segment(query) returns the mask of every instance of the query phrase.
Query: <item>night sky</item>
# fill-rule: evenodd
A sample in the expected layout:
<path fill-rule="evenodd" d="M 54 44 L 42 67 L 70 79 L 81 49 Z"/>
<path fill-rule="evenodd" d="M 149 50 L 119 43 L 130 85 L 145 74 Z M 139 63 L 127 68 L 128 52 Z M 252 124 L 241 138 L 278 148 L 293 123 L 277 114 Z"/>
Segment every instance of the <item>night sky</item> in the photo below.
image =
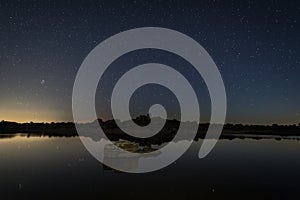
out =
<path fill-rule="evenodd" d="M 113 35 L 129 29 L 149 26 L 170 28 L 181 32 L 195 39 L 209 52 L 220 70 L 226 89 L 228 101 L 227 122 L 237 123 L 268 124 L 276 123 L 291 124 L 300 122 L 300 54 L 299 50 L 300 40 L 300 1 L 165 1 L 113 1 L 108 1 L 5 1 L 0 1 L 0 120 L 6 120 L 22 122 L 35 121 L 72 121 L 71 97 L 73 85 L 77 71 L 87 54 L 103 40 Z M 194 87 L 200 101 L 202 121 L 208 121 L 210 102 L 206 87 L 202 80 L 188 63 L 177 56 L 165 51 L 150 50 L 132 52 L 117 59 L 106 72 L 97 92 L 97 109 L 99 118 L 110 119 L 109 95 L 113 86 L 121 75 L 134 66 L 148 62 L 156 62 L 170 65 L 184 74 Z M 159 97 L 172 117 L 177 117 L 178 103 L 167 89 L 156 86 L 146 86 L 134 95 L 131 108 L 133 113 L 138 114 L 146 112 L 147 105 L 158 101 Z"/>

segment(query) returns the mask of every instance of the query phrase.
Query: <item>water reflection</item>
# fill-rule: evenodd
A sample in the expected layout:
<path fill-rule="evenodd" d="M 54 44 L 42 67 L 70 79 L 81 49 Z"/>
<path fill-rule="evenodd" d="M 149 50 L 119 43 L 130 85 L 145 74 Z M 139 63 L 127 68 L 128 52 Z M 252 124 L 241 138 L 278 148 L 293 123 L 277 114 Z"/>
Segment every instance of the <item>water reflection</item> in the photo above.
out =
<path fill-rule="evenodd" d="M 52 199 L 56 198 L 73 199 L 83 198 L 124 199 L 193 199 L 197 198 L 216 199 L 228 198 L 233 199 L 282 199 L 296 197 L 300 195 L 298 188 L 300 181 L 300 142 L 296 140 L 282 140 L 264 139 L 258 140 L 248 139 L 220 140 L 209 156 L 202 160 L 198 159 L 197 154 L 201 141 L 193 143 L 192 147 L 175 163 L 159 171 L 143 174 L 114 173 L 117 171 L 103 169 L 102 164 L 92 157 L 83 146 L 78 137 L 70 138 L 27 137 L 17 136 L 0 140 L 0 185 L 1 199 L 28 199 L 45 198 Z M 139 160 L 133 157 L 130 167 L 138 167 Z M 150 148 L 129 144 L 130 150 L 136 151 L 140 148 Z M 160 147 L 150 146 L 156 150 Z M 111 154 L 105 157 L 115 157 Z"/>
<path fill-rule="evenodd" d="M 126 141 L 117 141 L 119 142 L 115 142 L 112 144 L 106 144 L 104 148 L 104 161 L 107 165 L 103 164 L 105 170 L 111 170 L 116 171 L 109 167 L 110 166 L 120 166 L 120 168 L 124 169 L 127 171 L 132 171 L 138 169 L 139 165 L 138 162 L 141 157 L 151 157 L 159 155 L 161 152 L 157 149 L 151 147 L 151 145 L 145 146 L 140 146 L 138 143 Z M 144 155 L 138 154 L 127 154 L 120 150 L 121 149 L 133 153 L 141 153 Z"/>
<path fill-rule="evenodd" d="M 0 134 L 0 139 L 2 139 L 13 138 L 17 136 L 18 135 L 12 134 Z"/>

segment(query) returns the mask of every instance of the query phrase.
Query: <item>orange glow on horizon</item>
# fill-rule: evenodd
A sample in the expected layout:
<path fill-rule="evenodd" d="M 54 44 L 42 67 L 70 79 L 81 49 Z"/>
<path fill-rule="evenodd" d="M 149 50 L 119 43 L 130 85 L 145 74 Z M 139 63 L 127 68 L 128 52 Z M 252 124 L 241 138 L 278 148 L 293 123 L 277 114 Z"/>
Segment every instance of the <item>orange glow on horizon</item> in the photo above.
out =
<path fill-rule="evenodd" d="M 11 121 L 20 123 L 33 122 L 60 122 L 73 121 L 71 115 L 70 117 L 64 116 L 60 113 L 58 111 L 50 110 L 46 110 L 30 111 L 26 110 L 4 109 L 6 110 L 1 109 L 0 112 L 0 121 L 4 120 L 5 121 Z"/>

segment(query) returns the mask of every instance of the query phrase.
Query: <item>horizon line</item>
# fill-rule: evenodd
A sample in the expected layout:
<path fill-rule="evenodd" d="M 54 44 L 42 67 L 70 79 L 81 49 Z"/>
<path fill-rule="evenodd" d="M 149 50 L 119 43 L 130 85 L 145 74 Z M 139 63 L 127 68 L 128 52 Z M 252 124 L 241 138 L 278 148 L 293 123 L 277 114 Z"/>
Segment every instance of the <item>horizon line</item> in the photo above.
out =
<path fill-rule="evenodd" d="M 274 125 L 283 126 L 300 126 L 300 122 L 298 123 L 267 123 L 263 124 L 257 123 L 251 123 L 233 122 L 226 122 L 222 125 L 229 125 L 227 124 L 238 125 L 246 125 L 265 126 L 270 126 Z M 58 123 L 70 123 L 77 124 L 73 121 L 21 121 L 13 121 L 9 120 L 1 119 L 0 122 L 8 122 L 21 124 L 25 124 L 36 123 L 34 124 L 41 123 L 45 124 Z M 112 120 L 121 120 L 119 119 L 106 119 L 106 120 L 99 118 L 96 119 L 92 121 L 86 122 L 77 123 L 80 124 L 86 124 L 95 122 L 97 120 L 101 120 L 104 122 Z M 210 124 L 210 122 L 199 122 L 199 124 Z M 166 119 L 169 120 L 175 120 L 179 122 L 183 122 L 182 121 L 175 119 Z M 185 121 L 188 122 L 194 122 L 192 121 Z M 125 120 L 121 122 L 124 122 L 128 120 Z M 139 115 L 142 116 L 146 116 L 144 115 Z M 216 122 L 215 124 L 217 124 Z"/>

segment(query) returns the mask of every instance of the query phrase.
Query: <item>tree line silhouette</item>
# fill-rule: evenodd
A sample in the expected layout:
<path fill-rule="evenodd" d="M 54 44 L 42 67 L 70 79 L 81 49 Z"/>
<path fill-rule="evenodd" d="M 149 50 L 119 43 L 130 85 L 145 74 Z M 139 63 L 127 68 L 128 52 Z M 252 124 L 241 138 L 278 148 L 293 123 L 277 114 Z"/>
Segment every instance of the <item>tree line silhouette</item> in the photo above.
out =
<path fill-rule="evenodd" d="M 105 121 L 98 119 L 91 123 L 79 124 L 83 127 L 87 127 L 86 131 L 91 133 L 86 135 L 96 140 L 101 139 L 93 136 L 93 127 L 100 125 L 109 139 L 115 141 L 122 139 L 138 142 L 141 144 L 148 144 L 146 143 L 159 144 L 171 141 L 175 136 L 179 127 L 180 123 L 193 123 L 191 122 L 181 122 L 175 119 L 166 121 L 165 125 L 161 131 L 155 135 L 149 138 L 136 138 L 125 133 L 119 128 L 114 120 L 109 120 Z M 225 124 L 221 135 L 221 139 L 248 138 L 254 138 L 259 139 L 267 137 L 272 137 L 278 139 L 283 137 L 300 136 L 300 124 L 286 125 L 280 125 L 276 124 L 270 125 L 254 125 L 232 124 L 229 123 Z M 78 136 L 74 122 L 42 123 L 21 123 L 5 121 L 0 121 L 0 137 L 4 137 L 8 134 L 26 134 L 29 136 L 33 135 L 44 136 L 48 136 L 73 137 Z M 195 140 L 204 138 L 207 130 L 210 124 L 208 123 L 200 123 Z M 145 126 L 151 122 L 149 115 L 142 115 L 132 120 L 137 124 L 141 126 Z"/>

